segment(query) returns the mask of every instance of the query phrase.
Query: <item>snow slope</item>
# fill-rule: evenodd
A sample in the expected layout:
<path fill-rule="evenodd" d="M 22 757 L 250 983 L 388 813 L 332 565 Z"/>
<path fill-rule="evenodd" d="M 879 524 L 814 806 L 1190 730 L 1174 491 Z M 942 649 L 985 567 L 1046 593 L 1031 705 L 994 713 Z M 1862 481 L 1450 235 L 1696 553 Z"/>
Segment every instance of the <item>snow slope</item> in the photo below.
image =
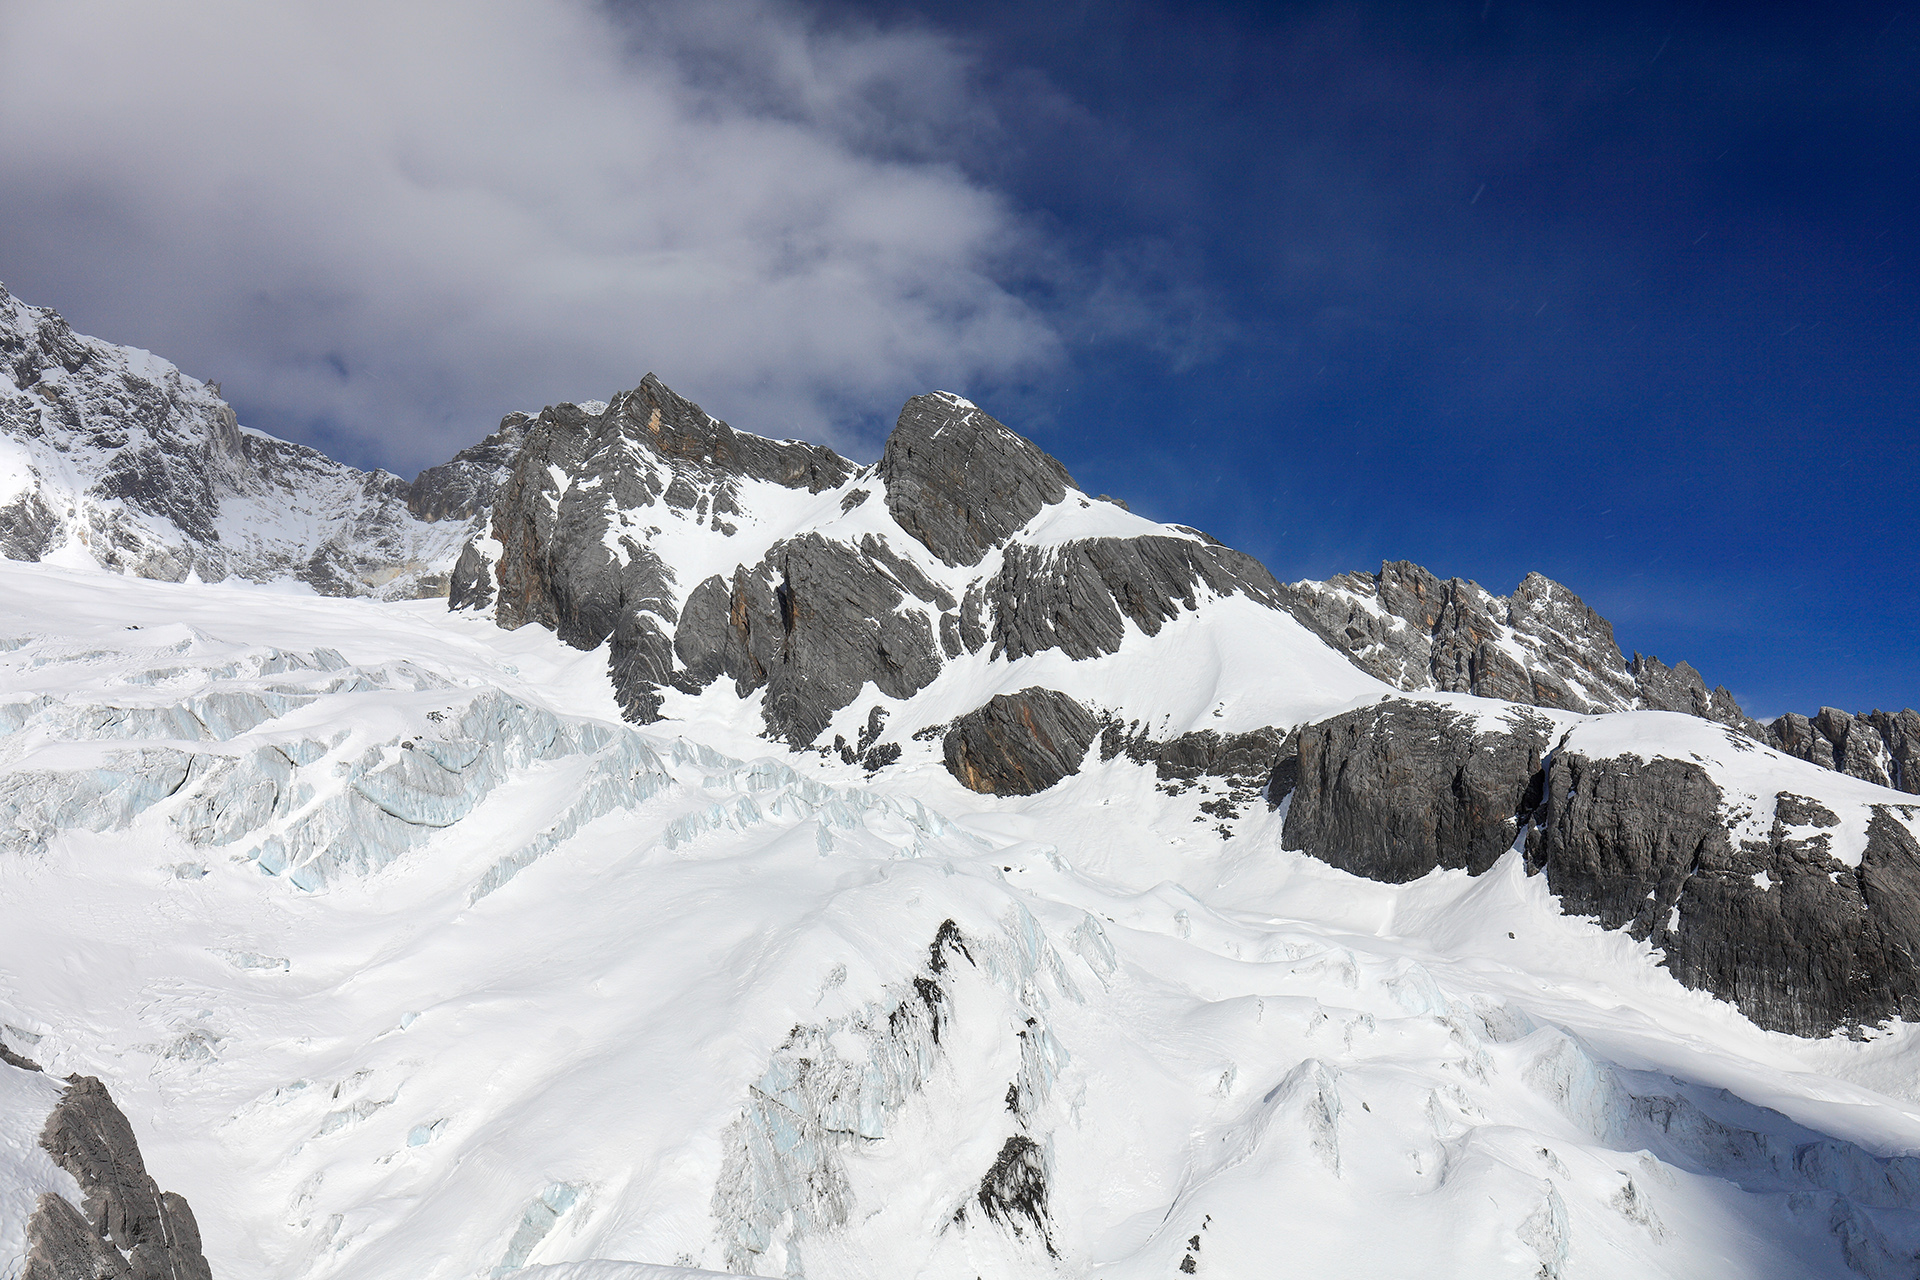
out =
<path fill-rule="evenodd" d="M 1145 1276 L 1766 1276 L 1912 1275 L 1920 1238 L 1920 1097 L 1911 1029 L 1816 1042 L 1758 1031 L 1729 1006 L 1678 987 L 1642 944 L 1565 916 L 1512 856 L 1487 874 L 1376 885 L 1280 847 L 1281 813 L 1245 813 L 1222 841 L 1203 785 L 1175 795 L 1123 755 L 1029 799 L 969 793 L 927 752 L 880 773 L 771 747 L 719 689 L 645 730 L 621 724 L 601 656 L 424 602 L 318 599 L 229 584 L 173 584 L 0 563 L 0 818 L 0 1021 L 29 1033 L 48 1072 L 99 1074 L 135 1122 L 150 1171 L 194 1205 L 217 1276 L 540 1277 L 563 1280 L 682 1280 L 687 1270 L 826 1277 Z M 1170 723 L 1271 723 L 1372 696 L 1298 657 L 1231 653 L 1231 626 L 1184 638 L 1177 620 L 1152 648 L 1054 669 L 947 671 L 914 702 L 928 719 L 966 709 L 991 680 L 1147 697 Z M 18 1241 L 31 1106 L 0 1128 L 0 1243 Z M 1572 732 L 1632 736 L 1643 720 L 1597 716 Z"/>

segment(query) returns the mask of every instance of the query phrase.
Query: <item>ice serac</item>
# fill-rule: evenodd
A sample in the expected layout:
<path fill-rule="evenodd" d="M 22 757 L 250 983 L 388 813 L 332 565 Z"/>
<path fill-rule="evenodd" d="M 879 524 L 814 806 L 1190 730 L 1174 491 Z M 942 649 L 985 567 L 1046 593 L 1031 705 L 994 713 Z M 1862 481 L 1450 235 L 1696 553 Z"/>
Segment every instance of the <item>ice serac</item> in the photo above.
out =
<path fill-rule="evenodd" d="M 49 1116 L 39 1142 L 59 1166 L 74 1178 L 84 1198 L 79 1210 L 57 1194 L 43 1193 L 27 1230 L 29 1250 L 21 1280 L 118 1280 L 210 1280 L 211 1270 L 201 1250 L 199 1230 L 190 1207 L 183 1197 L 162 1191 L 147 1172 L 131 1125 L 98 1078 L 75 1076 Z"/>
<path fill-rule="evenodd" d="M 1284 829 L 1285 845 L 1308 850 L 1341 869 L 1393 884 L 1416 879 L 1437 868 L 1462 868 L 1479 875 L 1512 847 L 1530 808 L 1528 790 L 1549 744 L 1550 721 L 1517 707 L 1499 728 L 1484 728 L 1476 713 L 1429 702 L 1393 700 L 1365 707 L 1301 729 L 1297 739 L 1297 773 Z"/>
<path fill-rule="evenodd" d="M 437 477 L 423 490 L 385 471 L 361 472 L 305 447 L 242 428 L 214 385 L 195 380 L 150 353 L 78 335 L 54 311 L 24 305 L 0 288 L 0 554 L 11 559 L 94 565 L 139 577 L 167 580 L 301 580 L 323 594 L 400 598 L 441 595 L 471 519 L 488 500 L 491 475 L 486 457 L 470 449 L 450 474 Z"/>
<path fill-rule="evenodd" d="M 1622 658 L 1611 624 L 1567 588 L 1537 573 L 1529 574 L 1509 597 L 1498 597 L 1464 578 L 1443 580 L 1409 561 L 1384 562 L 1378 573 L 1353 572 L 1322 582 L 1292 583 L 1296 609 L 1367 672 L 1404 690 L 1457 692 L 1577 712 L 1647 709 L 1679 711 L 1739 727 L 1759 738 L 1760 732 L 1723 687 L 1709 691 L 1697 671 L 1684 662 L 1672 668 L 1651 657 Z"/>
<path fill-rule="evenodd" d="M 910 398 L 886 444 L 879 470 L 886 487 L 888 508 L 896 522 L 949 566 L 974 566 L 1045 507 L 1058 502 L 1075 486 L 1064 465 L 966 400 L 944 391 Z"/>
<path fill-rule="evenodd" d="M 956 720 L 944 736 L 943 753 L 948 772 L 972 791 L 998 795 L 1030 795 L 1047 789 L 1078 770 L 1100 728 L 1093 715 L 1067 694 L 1034 686 L 1010 695 L 1000 695 Z"/>

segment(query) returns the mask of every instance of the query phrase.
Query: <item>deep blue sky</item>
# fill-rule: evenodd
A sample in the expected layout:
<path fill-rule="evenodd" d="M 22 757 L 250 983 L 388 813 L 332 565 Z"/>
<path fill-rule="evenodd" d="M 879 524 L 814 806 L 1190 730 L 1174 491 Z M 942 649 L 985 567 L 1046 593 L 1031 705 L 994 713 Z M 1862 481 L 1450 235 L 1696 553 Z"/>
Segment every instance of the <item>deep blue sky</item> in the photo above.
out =
<path fill-rule="evenodd" d="M 27 301 L 61 309 L 81 331 L 151 349 L 224 386 L 245 423 L 407 474 L 480 437 L 507 411 L 612 394 L 649 370 L 744 430 L 821 439 L 870 459 L 906 395 L 938 387 L 966 393 L 1058 454 L 1084 485 L 1156 518 L 1201 526 L 1295 580 L 1405 559 L 1506 592 L 1533 569 L 1569 585 L 1614 622 L 1623 648 L 1691 662 L 1757 713 L 1920 706 L 1920 444 L 1920 6 L 1527 4 L 1498 0 L 1263 5 L 870 0 L 329 0 L 154 6 L 112 0 L 21 0 L 0 10 L 0 279 Z"/>
<path fill-rule="evenodd" d="M 1173 358 L 1118 341 L 1075 347 L 1071 375 L 1016 404 L 1087 488 L 1127 496 L 1142 513 L 1196 524 L 1263 559 L 1281 578 L 1319 577 L 1400 557 L 1507 592 L 1530 569 L 1563 581 L 1612 620 L 1623 649 L 1690 661 L 1757 711 L 1920 706 L 1920 275 L 1920 11 L 1881 6 L 1542 5 L 1476 1 L 1396 5 L 913 5 L 910 10 L 979 42 L 1010 103 L 1042 78 L 1080 110 L 1012 109 L 972 161 L 1058 226 L 1091 262 L 1103 247 L 1153 264 L 1195 316 L 1193 346 Z"/>

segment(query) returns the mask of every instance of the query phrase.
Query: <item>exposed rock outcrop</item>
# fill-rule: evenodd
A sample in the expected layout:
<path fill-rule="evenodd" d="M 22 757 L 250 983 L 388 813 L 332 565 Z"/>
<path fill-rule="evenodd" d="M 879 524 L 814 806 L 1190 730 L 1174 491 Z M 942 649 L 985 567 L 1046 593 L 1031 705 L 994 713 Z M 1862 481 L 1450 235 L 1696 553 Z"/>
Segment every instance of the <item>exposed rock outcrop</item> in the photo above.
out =
<path fill-rule="evenodd" d="M 21 1280 L 210 1280 L 211 1270 L 203 1254 L 198 1228 L 191 1210 L 182 1196 L 161 1191 L 145 1168 L 131 1125 L 98 1079 L 75 1076 L 47 1120 L 40 1142 L 57 1164 L 76 1180 L 85 1199 L 80 1211 L 55 1194 L 42 1195 L 28 1228 L 29 1254 Z"/>
<path fill-rule="evenodd" d="M 1300 729 L 1293 764 L 1297 772 L 1284 828 L 1285 846 L 1309 850 L 1326 862 L 1368 878 L 1394 883 L 1415 879 L 1436 868 L 1464 868 L 1478 875 L 1512 848 L 1536 797 L 1528 794 L 1549 742 L 1550 721 L 1516 710 L 1499 731 L 1484 730 L 1477 715 L 1433 703 L 1393 700 L 1356 710 Z M 1277 800 L 1286 783 L 1279 777 L 1271 789 Z"/>
<path fill-rule="evenodd" d="M 656 504 L 693 514 L 696 521 L 722 534 L 733 534 L 743 479 L 817 492 L 838 485 L 852 473 L 852 464 L 824 447 L 772 441 L 736 432 L 669 390 L 650 373 L 640 386 L 604 405 L 548 407 L 529 425 L 511 475 L 498 490 L 491 527 L 499 558 L 492 565 L 476 546 L 455 567 L 454 607 L 495 602 L 495 620 L 508 629 L 538 622 L 575 647 L 590 649 L 608 641 L 615 684 L 629 718 L 648 721 L 658 714 L 660 691 L 672 678 L 678 592 L 675 573 L 654 550 L 644 516 Z"/>
<path fill-rule="evenodd" d="M 1100 728 L 1094 716 L 1072 698 L 1058 691 L 1034 687 L 1009 695 L 999 695 L 955 721 L 942 740 L 946 767 L 957 780 L 974 791 L 998 795 L 1029 795 L 1045 790 L 1066 776 L 1077 773 Z"/>
<path fill-rule="evenodd" d="M 1061 500 L 1074 483 L 1062 464 L 970 403 L 948 393 L 937 392 L 908 400 L 887 442 L 878 471 L 887 488 L 888 509 L 896 522 L 949 566 L 974 565 L 1047 506 Z"/>
<path fill-rule="evenodd" d="M 1284 843 L 1369 879 L 1403 883 L 1440 867 L 1484 872 L 1524 834 L 1527 867 L 1542 874 L 1568 914 L 1589 916 L 1662 948 L 1666 967 L 1683 983 L 1727 999 L 1766 1028 L 1807 1036 L 1920 1013 L 1920 847 L 1908 822 L 1920 808 L 1872 805 L 1864 852 L 1856 864 L 1837 856 L 1832 831 L 1840 821 L 1821 801 L 1790 791 L 1735 803 L 1696 758 L 1587 755 L 1518 706 L 1498 728 L 1471 713 L 1435 704 L 1394 699 L 1300 728 L 1293 765 L 1297 770 L 1284 830 Z"/>
<path fill-rule="evenodd" d="M 1808 1036 L 1920 1013 L 1920 845 L 1887 806 L 1874 807 L 1862 861 L 1852 867 L 1833 856 L 1829 836 L 1806 829 L 1835 826 L 1837 818 L 1816 800 L 1784 792 L 1775 797 L 1771 827 L 1766 840 L 1730 841 L 1721 790 L 1700 766 L 1688 760 L 1623 758 L 1596 761 L 1560 751 L 1552 759 L 1528 848 L 1529 864 L 1543 868 L 1564 909 L 1648 940 L 1665 950 L 1665 965 L 1682 982 L 1733 1002 L 1753 1021 L 1770 1029 Z"/>
<path fill-rule="evenodd" d="M 1281 606 L 1282 589 L 1258 561 L 1223 546 L 1172 536 L 1085 539 L 1050 548 L 1009 545 L 1001 570 L 987 590 L 994 615 L 991 634 L 995 655 L 1014 659 L 1056 648 L 1079 660 L 1117 651 L 1129 620 L 1151 637 L 1164 623 L 1199 606 L 1202 591 L 1218 596 L 1240 593 L 1271 607 Z"/>
<path fill-rule="evenodd" d="M 1788 712 L 1766 726 L 1766 741 L 1784 753 L 1857 778 L 1911 794 L 1920 794 L 1920 713 L 1910 709 L 1897 713 L 1877 712 L 1850 715 L 1834 708 L 1823 708 L 1812 718 Z"/>
<path fill-rule="evenodd" d="M 673 646 L 685 668 L 675 683 L 695 691 L 726 674 L 741 697 L 765 687 L 764 717 L 771 733 L 795 746 L 810 745 L 826 727 L 834 712 L 850 704 L 868 682 L 888 697 L 905 698 L 919 691 L 939 673 L 940 661 L 927 611 L 912 604 L 952 606 L 952 599 L 928 582 L 886 572 L 886 553 L 877 541 L 862 550 L 811 533 L 777 545 L 756 568 L 736 570 L 730 583 L 716 575 L 694 588 L 680 620 Z M 923 594 L 911 598 L 902 578 Z"/>
<path fill-rule="evenodd" d="M 533 419 L 521 412 L 504 417 L 498 429 L 480 442 L 458 452 L 448 462 L 423 470 L 407 488 L 407 508 L 418 520 L 432 522 L 445 520 L 470 521 L 487 514 L 497 489 L 511 474 Z"/>
<path fill-rule="evenodd" d="M 1352 572 L 1324 582 L 1292 583 L 1293 609 L 1369 673 L 1404 690 L 1459 692 L 1581 713 L 1640 708 L 1681 711 L 1742 728 L 1757 737 L 1761 734 L 1723 687 L 1709 692 L 1697 672 L 1684 661 L 1675 668 L 1637 653 L 1631 663 L 1623 659 L 1610 623 L 1565 587 L 1537 573 L 1529 574 L 1509 597 L 1496 597 L 1477 584 L 1460 578 L 1441 580 L 1416 564 L 1386 561 L 1378 573 Z"/>

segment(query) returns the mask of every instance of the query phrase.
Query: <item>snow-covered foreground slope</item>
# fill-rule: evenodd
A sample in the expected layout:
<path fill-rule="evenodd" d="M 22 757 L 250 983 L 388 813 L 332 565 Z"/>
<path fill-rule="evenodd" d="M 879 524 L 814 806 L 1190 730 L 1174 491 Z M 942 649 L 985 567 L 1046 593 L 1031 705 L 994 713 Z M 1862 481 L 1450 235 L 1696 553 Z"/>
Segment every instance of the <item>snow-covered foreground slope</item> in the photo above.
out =
<path fill-rule="evenodd" d="M 925 750 L 878 774 L 758 739 L 759 717 L 710 694 L 643 730 L 622 724 L 602 655 L 423 602 L 330 601 L 235 586 L 172 585 L 5 563 L 0 578 L 0 781 L 12 821 L 0 838 L 0 1023 L 51 1072 L 100 1075 L 134 1121 L 153 1176 L 191 1201 L 218 1277 L 462 1277 L 523 1272 L 547 1280 L 679 1280 L 688 1268 L 777 1276 L 1779 1276 L 1912 1275 L 1920 1242 L 1920 1050 L 1905 1027 L 1858 1041 L 1773 1035 L 1667 975 L 1644 944 L 1565 916 L 1514 853 L 1477 878 L 1445 870 L 1399 886 L 1360 879 L 1280 846 L 1285 811 L 1203 812 L 1220 783 L 1173 789 L 1122 754 L 1026 799 L 973 794 Z M 30 1148 L 34 1106 L 8 1097 L 0 1128 L 0 1245 L 19 1239 L 22 1197 L 59 1181 Z M 1646 718 L 1568 720 L 1600 746 L 1644 741 Z M 1355 698 L 1294 673 L 1289 698 L 1318 715 Z"/>

